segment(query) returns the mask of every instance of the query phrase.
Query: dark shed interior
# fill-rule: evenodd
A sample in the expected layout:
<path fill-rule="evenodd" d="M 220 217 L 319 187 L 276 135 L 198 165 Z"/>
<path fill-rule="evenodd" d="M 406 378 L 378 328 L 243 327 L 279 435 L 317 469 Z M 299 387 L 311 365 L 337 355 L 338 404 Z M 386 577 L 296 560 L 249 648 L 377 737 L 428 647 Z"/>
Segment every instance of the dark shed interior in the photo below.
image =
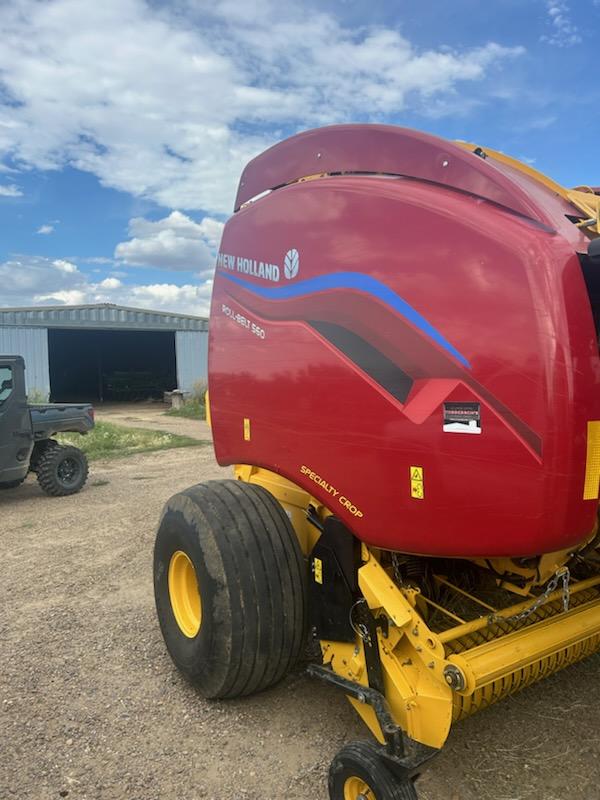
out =
<path fill-rule="evenodd" d="M 165 331 L 63 329 L 48 329 L 48 337 L 51 402 L 71 402 L 86 401 L 90 402 L 139 400 L 162 397 L 163 392 L 177 388 L 175 332 Z"/>

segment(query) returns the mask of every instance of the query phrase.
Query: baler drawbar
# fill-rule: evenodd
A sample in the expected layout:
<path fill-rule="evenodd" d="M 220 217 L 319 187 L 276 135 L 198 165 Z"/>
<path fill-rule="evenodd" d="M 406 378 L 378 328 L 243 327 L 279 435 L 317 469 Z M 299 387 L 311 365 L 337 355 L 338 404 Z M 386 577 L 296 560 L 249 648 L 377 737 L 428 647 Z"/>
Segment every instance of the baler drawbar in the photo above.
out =
<path fill-rule="evenodd" d="M 248 164 L 241 178 L 232 218 L 226 224 L 217 261 L 211 312 L 209 362 L 210 421 L 218 463 L 234 466 L 234 480 L 208 481 L 173 496 L 164 508 L 155 546 L 155 593 L 159 621 L 171 658 L 208 699 L 237 697 L 269 688 L 290 670 L 310 637 L 319 641 L 322 659 L 308 672 L 344 692 L 375 738 L 346 745 L 333 760 L 329 774 L 330 800 L 415 800 L 417 778 L 446 741 L 452 724 L 600 649 L 600 537 L 597 526 L 600 473 L 600 188 L 566 189 L 530 167 L 497 151 L 390 126 L 345 125 L 304 132 L 271 148 Z"/>

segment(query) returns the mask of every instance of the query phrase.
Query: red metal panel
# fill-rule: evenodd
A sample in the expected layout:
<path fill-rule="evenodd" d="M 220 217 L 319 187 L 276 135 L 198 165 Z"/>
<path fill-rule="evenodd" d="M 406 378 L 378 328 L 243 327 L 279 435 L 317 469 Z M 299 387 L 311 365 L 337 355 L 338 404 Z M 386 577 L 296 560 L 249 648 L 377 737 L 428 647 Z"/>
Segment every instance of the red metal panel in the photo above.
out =
<path fill-rule="evenodd" d="M 507 177 L 491 161 L 483 159 L 450 142 L 428 134 L 395 126 L 379 125 L 335 125 L 301 133 L 277 144 L 250 161 L 242 173 L 235 203 L 236 211 L 244 203 L 268 190 L 316 173 L 383 173 L 413 177 L 442 184 L 488 199 L 545 224 L 550 223 L 544 212 L 518 184 Z"/>
<path fill-rule="evenodd" d="M 496 169 L 506 175 L 512 182 L 526 192 L 539 208 L 544 210 L 547 219 L 551 220 L 552 227 L 571 243 L 574 249 L 578 252 L 586 253 L 589 239 L 584 232 L 569 220 L 569 216 L 580 216 L 581 212 L 567 200 L 552 190 L 546 185 L 512 167 L 508 164 L 497 161 L 491 157 L 487 160 L 493 163 Z"/>
<path fill-rule="evenodd" d="M 226 224 L 214 286 L 209 355 L 211 406 L 216 454 L 220 464 L 249 463 L 276 470 L 319 498 L 363 540 L 374 545 L 407 552 L 456 557 L 532 555 L 572 546 L 592 529 L 597 508 L 595 501 L 583 501 L 587 420 L 600 418 L 600 365 L 592 316 L 579 263 L 571 243 L 534 223 L 464 193 L 414 180 L 348 176 L 329 178 L 285 187 L 240 211 Z M 321 322 L 349 330 L 413 381 L 411 392 L 402 402 L 318 330 Z M 443 431 L 444 403 L 476 403 L 480 406 L 481 434 L 467 435 Z M 423 499 L 411 496 L 410 468 L 423 468 Z M 293 249 L 300 255 L 297 271 L 291 256 L 285 271 L 285 255 Z M 250 419 L 251 439 L 244 440 L 244 418 Z"/>

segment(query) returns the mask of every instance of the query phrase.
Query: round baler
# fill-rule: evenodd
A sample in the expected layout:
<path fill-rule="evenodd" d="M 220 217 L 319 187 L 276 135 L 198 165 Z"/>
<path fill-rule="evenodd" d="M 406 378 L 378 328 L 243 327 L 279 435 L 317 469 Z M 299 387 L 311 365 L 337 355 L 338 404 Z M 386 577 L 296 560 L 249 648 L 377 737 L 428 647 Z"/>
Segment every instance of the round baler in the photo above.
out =
<path fill-rule="evenodd" d="M 322 664 L 310 664 L 309 672 L 345 693 L 377 740 L 348 744 L 333 761 L 328 781 L 331 800 L 387 800 L 416 798 L 414 780 L 446 741 L 452 723 L 600 649 L 600 560 L 597 519 L 600 470 L 600 363 L 597 338 L 600 315 L 599 189 L 568 189 L 501 153 L 392 126 L 345 125 L 304 132 L 269 149 L 246 166 L 218 254 L 211 311 L 209 358 L 210 418 L 218 464 L 235 466 L 235 480 L 203 483 L 171 498 L 163 512 L 155 549 L 155 586 L 159 619 L 172 659 L 208 698 L 233 697 L 265 689 L 280 679 L 298 658 L 308 635 L 321 642 Z"/>

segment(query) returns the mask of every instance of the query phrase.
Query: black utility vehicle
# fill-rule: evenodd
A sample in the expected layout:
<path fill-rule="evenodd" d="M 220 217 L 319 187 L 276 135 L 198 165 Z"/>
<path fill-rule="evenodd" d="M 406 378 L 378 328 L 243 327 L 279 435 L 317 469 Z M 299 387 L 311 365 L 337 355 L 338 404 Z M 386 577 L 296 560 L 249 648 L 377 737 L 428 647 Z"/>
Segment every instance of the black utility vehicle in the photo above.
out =
<path fill-rule="evenodd" d="M 29 471 L 35 472 L 40 486 L 48 495 L 61 496 L 77 493 L 86 482 L 88 474 L 88 464 L 86 456 L 78 447 L 60 445 L 52 436 L 60 432 L 73 431 L 85 434 L 94 427 L 94 414 L 92 406 L 88 404 L 28 404 L 25 386 L 25 365 L 22 356 L 0 356 L 0 489 L 9 489 L 19 486 L 25 479 Z"/>

